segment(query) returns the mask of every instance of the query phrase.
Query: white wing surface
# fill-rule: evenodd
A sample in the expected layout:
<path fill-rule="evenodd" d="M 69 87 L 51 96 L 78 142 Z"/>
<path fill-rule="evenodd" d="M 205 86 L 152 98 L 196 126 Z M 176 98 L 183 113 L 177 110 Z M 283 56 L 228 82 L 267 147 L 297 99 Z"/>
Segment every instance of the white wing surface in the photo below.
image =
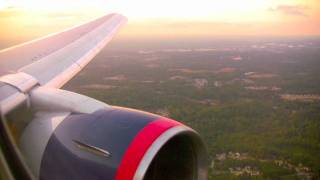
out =
<path fill-rule="evenodd" d="M 109 42 L 119 29 L 127 20 L 124 16 L 117 14 L 110 14 L 97 19 L 76 27 L 29 42 L 0 51 L 0 112 L 4 113 L 21 102 L 25 100 L 24 96 L 29 90 L 38 85 L 43 87 L 58 88 L 62 86 L 74 76 L 89 63 L 98 52 Z"/>
<path fill-rule="evenodd" d="M 30 75 L 36 79 L 40 85 L 47 85 L 51 87 L 60 87 L 77 73 L 108 43 L 118 30 L 120 26 L 126 22 L 126 18 L 118 14 L 112 14 L 100 18 L 80 26 L 33 41 L 0 51 L 0 76 L 15 72 L 23 72 Z"/>

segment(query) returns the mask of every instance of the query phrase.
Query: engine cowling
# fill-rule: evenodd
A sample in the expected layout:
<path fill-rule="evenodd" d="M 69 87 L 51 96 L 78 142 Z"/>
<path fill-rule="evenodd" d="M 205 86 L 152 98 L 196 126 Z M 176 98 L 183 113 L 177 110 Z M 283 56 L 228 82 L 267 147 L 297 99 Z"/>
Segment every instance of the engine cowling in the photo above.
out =
<path fill-rule="evenodd" d="M 168 180 L 173 179 L 207 179 L 207 156 L 205 147 L 198 134 L 190 128 L 176 121 L 156 115 L 141 111 L 118 107 L 111 107 L 113 108 L 104 109 L 88 114 L 71 114 L 62 120 L 52 133 L 42 153 L 40 164 L 31 163 L 31 166 L 39 166 L 34 170 L 38 172 L 39 179 L 115 179 L 119 180 L 132 179 L 164 179 Z M 27 143 L 28 148 L 21 147 L 27 158 L 31 156 L 37 156 L 37 147 L 30 148 L 30 145 L 40 143 L 38 142 L 29 142 L 38 139 L 29 134 L 35 132 L 35 128 L 30 128 L 30 133 L 27 128 L 24 133 L 24 138 L 21 140 Z M 32 123 L 40 123 L 36 121 L 30 123 L 29 127 L 33 127 Z M 45 122 L 41 121 L 44 127 Z M 40 131 L 41 126 L 37 125 Z"/>

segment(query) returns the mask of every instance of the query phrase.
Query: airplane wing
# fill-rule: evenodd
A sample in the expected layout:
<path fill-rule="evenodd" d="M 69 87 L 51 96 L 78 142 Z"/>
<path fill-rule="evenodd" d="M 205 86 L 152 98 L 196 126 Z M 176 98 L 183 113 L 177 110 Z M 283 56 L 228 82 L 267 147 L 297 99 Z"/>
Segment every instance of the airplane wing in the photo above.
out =
<path fill-rule="evenodd" d="M 22 72 L 33 76 L 39 84 L 52 87 L 60 87 L 63 85 L 88 64 L 92 59 L 111 39 L 123 24 L 127 21 L 125 17 L 118 14 L 112 14 L 100 18 L 80 26 L 33 41 L 20 45 L 0 51 L 0 76 L 15 73 Z"/>
<path fill-rule="evenodd" d="M 110 14 L 79 26 L 29 42 L 0 51 L 0 112 L 4 113 L 9 111 L 22 102 L 27 98 L 25 93 L 33 87 L 39 85 L 47 87 L 59 88 L 62 86 L 88 64 L 99 51 L 109 42 L 119 29 L 127 20 L 124 16 L 117 14 Z M 12 88 L 13 85 L 16 89 Z"/>
<path fill-rule="evenodd" d="M 119 29 L 127 20 L 124 16 L 117 14 L 111 14 L 70 29 L 49 36 L 0 51 L 0 150 L 4 148 L 5 164 L 0 160 L 0 167 L 17 167 L 10 170 L 17 179 L 114 179 L 118 180 L 135 179 L 206 179 L 207 174 L 206 153 L 205 147 L 198 134 L 190 128 L 173 120 L 146 112 L 112 106 L 83 95 L 59 89 L 89 63 L 92 59 L 111 39 Z"/>

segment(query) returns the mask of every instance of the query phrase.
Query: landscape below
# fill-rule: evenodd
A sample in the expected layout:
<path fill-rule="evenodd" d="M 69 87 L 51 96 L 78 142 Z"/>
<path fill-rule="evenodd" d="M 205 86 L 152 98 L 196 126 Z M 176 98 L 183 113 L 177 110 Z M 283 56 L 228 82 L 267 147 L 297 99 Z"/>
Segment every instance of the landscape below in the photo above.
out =
<path fill-rule="evenodd" d="M 123 42 L 114 42 L 99 54 L 90 65 L 63 88 L 73 91 L 98 99 L 112 105 L 134 108 L 156 113 L 185 123 L 199 132 L 203 138 L 208 148 L 210 159 L 209 179 L 246 179 L 250 178 L 261 179 L 315 179 L 320 178 L 320 44 L 320 38 L 258 40 L 247 39 L 229 40 L 214 40 L 203 43 L 183 43 L 165 44 L 154 47 L 149 46 L 150 42 L 146 43 L 140 42 L 134 47 L 129 47 Z"/>

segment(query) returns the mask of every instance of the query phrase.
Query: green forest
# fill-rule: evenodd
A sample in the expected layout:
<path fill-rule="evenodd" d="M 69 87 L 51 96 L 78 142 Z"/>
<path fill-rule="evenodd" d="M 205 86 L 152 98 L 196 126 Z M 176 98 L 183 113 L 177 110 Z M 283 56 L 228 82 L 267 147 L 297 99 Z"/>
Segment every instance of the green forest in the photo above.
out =
<path fill-rule="evenodd" d="M 90 65 L 68 84 L 64 88 L 92 97 L 112 105 L 128 107 L 151 112 L 172 118 L 186 124 L 199 132 L 208 148 L 209 156 L 209 179 L 320 179 L 320 58 L 319 46 L 308 46 L 292 48 L 273 45 L 268 48 L 254 49 L 240 44 L 228 50 L 218 47 L 211 50 L 191 49 L 183 51 L 176 49 L 169 51 L 161 50 L 143 51 L 112 48 L 103 51 Z M 294 44 L 303 42 L 289 42 Z"/>

